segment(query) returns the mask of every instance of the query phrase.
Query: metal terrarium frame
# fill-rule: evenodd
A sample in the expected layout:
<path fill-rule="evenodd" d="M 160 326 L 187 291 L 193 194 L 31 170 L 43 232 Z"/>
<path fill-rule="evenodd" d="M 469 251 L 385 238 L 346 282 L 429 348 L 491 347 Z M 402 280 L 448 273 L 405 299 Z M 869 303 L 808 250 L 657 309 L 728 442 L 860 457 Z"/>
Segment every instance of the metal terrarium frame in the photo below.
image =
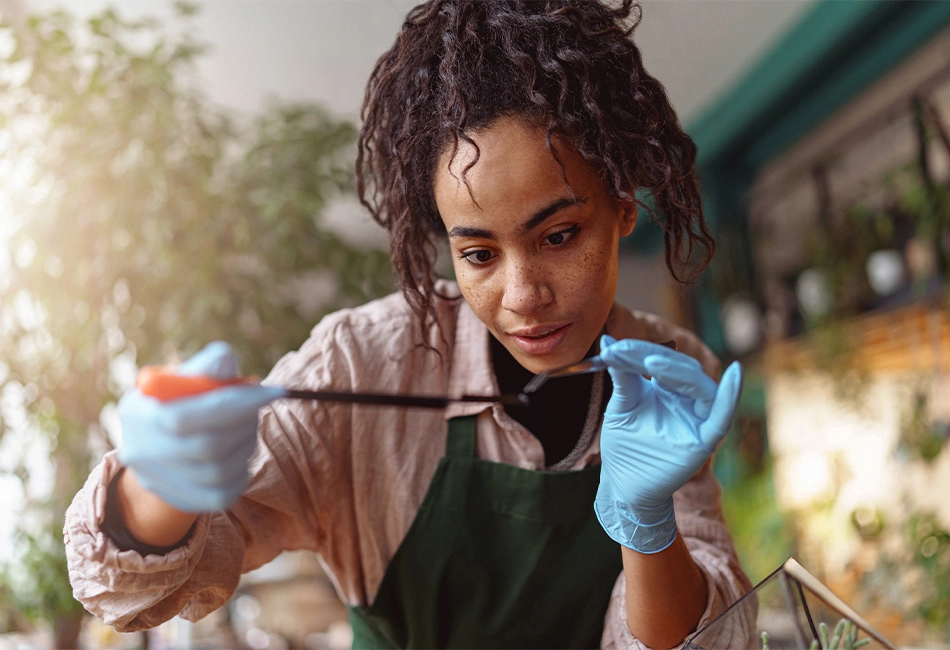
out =
<path fill-rule="evenodd" d="M 729 639 L 729 647 L 735 649 L 760 650 L 765 647 L 771 650 L 820 648 L 830 650 L 839 646 L 895 649 L 895 646 L 793 558 L 789 558 L 738 601 L 690 638 L 684 647 L 689 650 L 710 650 L 721 646 L 725 637 Z M 829 641 L 828 629 L 838 632 L 836 640 Z"/>

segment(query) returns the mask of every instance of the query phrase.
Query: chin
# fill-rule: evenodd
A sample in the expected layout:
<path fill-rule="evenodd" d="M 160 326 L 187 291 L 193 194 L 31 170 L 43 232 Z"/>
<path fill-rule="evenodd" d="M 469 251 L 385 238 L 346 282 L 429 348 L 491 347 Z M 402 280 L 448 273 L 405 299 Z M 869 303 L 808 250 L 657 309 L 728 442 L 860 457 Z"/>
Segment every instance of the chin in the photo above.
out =
<path fill-rule="evenodd" d="M 541 356 L 532 356 L 520 355 L 515 357 L 518 362 L 526 369 L 535 374 L 554 369 L 559 367 L 578 362 L 584 358 L 589 347 L 585 347 L 583 351 L 577 352 L 564 352 Z"/>

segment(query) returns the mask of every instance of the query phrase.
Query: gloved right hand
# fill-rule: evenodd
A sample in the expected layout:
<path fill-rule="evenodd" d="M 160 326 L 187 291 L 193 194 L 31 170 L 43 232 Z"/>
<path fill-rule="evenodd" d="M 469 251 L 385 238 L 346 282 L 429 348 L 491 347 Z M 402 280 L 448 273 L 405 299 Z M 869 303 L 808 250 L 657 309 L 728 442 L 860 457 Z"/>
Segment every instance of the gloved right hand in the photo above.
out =
<path fill-rule="evenodd" d="M 601 340 L 600 358 L 607 364 L 613 383 L 613 392 L 605 413 L 601 434 L 601 477 L 595 503 L 597 517 L 610 537 L 624 546 L 645 554 L 660 552 L 674 542 L 677 533 L 672 495 L 698 471 L 727 433 L 740 396 L 742 381 L 742 368 L 736 361 L 727 368 L 719 384 L 706 375 L 698 361 L 684 354 L 650 342 L 630 339 L 620 340 L 604 335 Z"/>
<path fill-rule="evenodd" d="M 134 471 L 140 484 L 172 506 L 186 512 L 197 513 L 226 509 L 243 493 L 249 482 L 247 464 L 257 445 L 258 409 L 285 394 L 285 389 L 254 384 L 234 384 L 194 396 L 163 402 L 136 389 L 123 396 L 117 406 L 124 437 L 119 451 L 119 462 Z M 220 341 L 209 344 L 177 369 L 177 374 L 188 376 L 202 375 L 218 379 L 229 379 L 239 376 L 238 362 L 229 345 Z"/>

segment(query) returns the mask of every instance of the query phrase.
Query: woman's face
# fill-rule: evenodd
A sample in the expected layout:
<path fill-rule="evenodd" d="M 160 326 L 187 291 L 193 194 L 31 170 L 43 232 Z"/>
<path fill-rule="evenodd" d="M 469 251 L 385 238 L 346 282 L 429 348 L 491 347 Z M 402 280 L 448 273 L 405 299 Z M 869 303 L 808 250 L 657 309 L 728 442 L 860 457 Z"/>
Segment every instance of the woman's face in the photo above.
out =
<path fill-rule="evenodd" d="M 619 237 L 630 234 L 635 224 L 636 206 L 611 199 L 595 171 L 565 141 L 555 138 L 555 146 L 563 164 L 563 171 L 545 144 L 544 131 L 505 117 L 472 137 L 479 147 L 478 161 L 464 174 L 469 186 L 462 180 L 462 170 L 474 160 L 475 148 L 464 141 L 452 161 L 450 151 L 441 157 L 434 179 L 435 200 L 449 237 L 455 271 L 462 294 L 475 313 L 522 366 L 534 373 L 581 360 L 601 331 L 614 299 L 617 283 Z"/>

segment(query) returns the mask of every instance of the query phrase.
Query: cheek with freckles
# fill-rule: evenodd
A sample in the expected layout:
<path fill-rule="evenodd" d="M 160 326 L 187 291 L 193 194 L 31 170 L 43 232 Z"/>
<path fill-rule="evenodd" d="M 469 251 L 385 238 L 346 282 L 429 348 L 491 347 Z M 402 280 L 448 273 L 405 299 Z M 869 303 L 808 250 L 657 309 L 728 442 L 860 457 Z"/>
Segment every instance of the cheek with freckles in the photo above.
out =
<path fill-rule="evenodd" d="M 480 282 L 466 274 L 466 269 L 459 268 L 462 263 L 456 265 L 456 280 L 463 297 L 475 313 L 490 329 L 494 330 L 491 318 L 493 310 L 492 305 L 500 305 L 501 295 L 498 289 L 490 283 Z"/>
<path fill-rule="evenodd" d="M 591 300 L 601 296 L 610 289 L 615 280 L 616 257 L 607 246 L 590 247 L 577 259 L 571 272 L 573 280 L 569 289 L 573 297 Z"/>

